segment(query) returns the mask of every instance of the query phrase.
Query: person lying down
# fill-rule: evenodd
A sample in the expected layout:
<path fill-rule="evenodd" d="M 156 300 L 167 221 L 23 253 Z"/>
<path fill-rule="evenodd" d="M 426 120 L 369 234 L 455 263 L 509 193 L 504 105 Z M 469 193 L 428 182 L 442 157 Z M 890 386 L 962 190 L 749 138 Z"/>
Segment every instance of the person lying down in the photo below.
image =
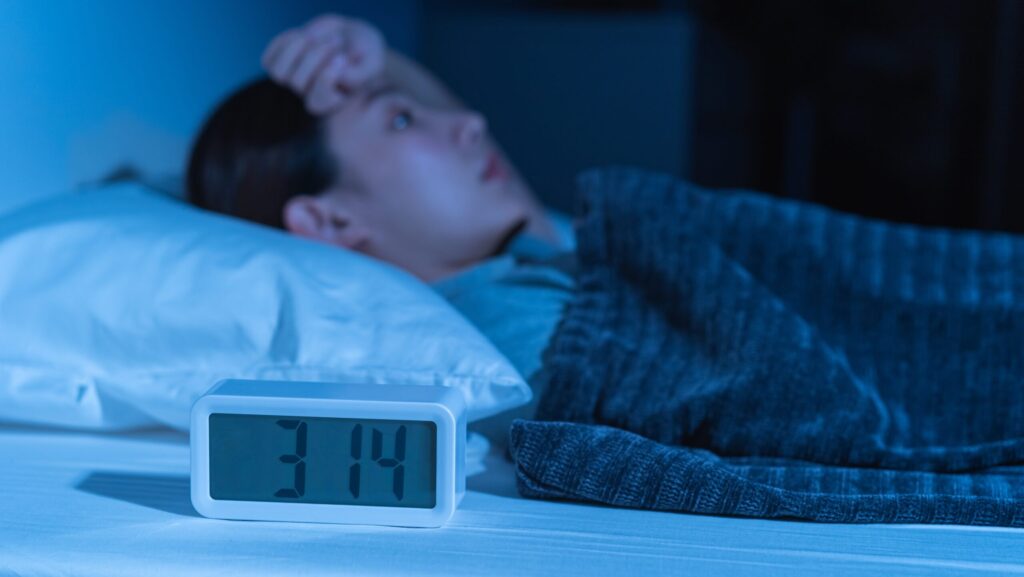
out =
<path fill-rule="evenodd" d="M 874 220 L 750 191 L 710 191 L 669 176 L 619 166 L 588 171 L 576 178 L 583 209 L 571 234 L 562 218 L 544 209 L 488 132 L 484 116 L 467 109 L 425 70 L 387 47 L 379 31 L 365 22 L 330 14 L 274 38 L 263 55 L 268 77 L 245 86 L 220 105 L 198 135 L 190 161 L 187 186 L 192 203 L 380 259 L 408 271 L 439 290 L 511 359 L 535 389 L 535 403 L 473 425 L 497 442 L 507 441 L 521 495 L 674 511 L 858 523 L 924 522 L 1024 526 L 1024 476 L 1000 468 L 1024 461 L 1024 237 L 917 227 Z"/>
<path fill-rule="evenodd" d="M 404 269 L 430 284 L 493 341 L 534 386 L 542 352 L 572 291 L 572 229 L 567 217 L 544 208 L 488 130 L 485 116 L 467 107 L 423 67 L 390 48 L 379 30 L 367 21 L 329 14 L 275 36 L 261 58 L 267 76 L 254 80 L 227 97 L 210 115 L 193 144 L 187 174 L 187 196 L 194 205 L 365 254 Z M 538 395 L 535 387 L 534 403 L 494 421 L 492 439 L 501 442 L 514 415 L 529 415 Z"/>

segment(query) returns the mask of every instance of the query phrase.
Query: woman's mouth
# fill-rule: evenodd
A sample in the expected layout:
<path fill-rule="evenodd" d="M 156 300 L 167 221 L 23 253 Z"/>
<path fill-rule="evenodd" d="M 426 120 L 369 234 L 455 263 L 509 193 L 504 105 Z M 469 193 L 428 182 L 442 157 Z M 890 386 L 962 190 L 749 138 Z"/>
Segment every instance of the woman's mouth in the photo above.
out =
<path fill-rule="evenodd" d="M 488 158 L 488 162 L 481 177 L 483 181 L 488 181 L 496 179 L 503 180 L 507 178 L 508 173 L 496 152 L 491 152 Z"/>

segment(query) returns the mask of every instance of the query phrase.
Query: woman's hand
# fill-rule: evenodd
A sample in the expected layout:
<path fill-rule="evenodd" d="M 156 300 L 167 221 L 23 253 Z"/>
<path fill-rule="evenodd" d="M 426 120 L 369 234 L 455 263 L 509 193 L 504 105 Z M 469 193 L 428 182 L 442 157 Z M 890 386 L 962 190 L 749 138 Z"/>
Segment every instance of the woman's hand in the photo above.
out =
<path fill-rule="evenodd" d="M 269 43 L 262 56 L 262 65 L 273 80 L 290 87 L 303 97 L 307 110 L 313 115 L 322 115 L 337 109 L 351 93 L 384 70 L 388 48 L 381 32 L 370 23 L 358 19 L 330 14 L 317 17 L 301 27 L 287 30 L 279 34 Z"/>

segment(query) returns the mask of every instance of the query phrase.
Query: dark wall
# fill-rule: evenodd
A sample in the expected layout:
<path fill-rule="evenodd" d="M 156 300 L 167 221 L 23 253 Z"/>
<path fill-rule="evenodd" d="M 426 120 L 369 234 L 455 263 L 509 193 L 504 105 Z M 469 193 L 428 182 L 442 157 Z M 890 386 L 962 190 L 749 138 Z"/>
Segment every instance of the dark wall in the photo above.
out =
<path fill-rule="evenodd" d="M 844 210 L 896 220 L 959 227 L 1024 231 L 1022 156 L 1022 83 L 1021 34 L 1024 29 L 1024 10 L 1015 0 L 971 1 L 787 0 L 765 3 L 713 0 L 691 4 L 702 24 L 697 76 L 696 139 L 716 142 L 715 147 L 698 150 L 693 178 L 709 185 L 741 185 L 827 204 Z"/>
<path fill-rule="evenodd" d="M 1018 0 L 683 0 L 670 1 L 572 0 L 502 0 L 491 3 L 449 1 L 423 3 L 420 57 L 470 103 L 486 113 L 497 136 L 547 202 L 568 208 L 573 173 L 591 164 L 626 163 L 667 170 L 709 186 L 741 186 L 820 203 L 864 215 L 932 225 L 1024 231 L 1024 57 L 1024 8 Z"/>
<path fill-rule="evenodd" d="M 692 122 L 692 63 L 696 37 L 693 21 L 684 15 L 655 12 L 551 7 L 529 3 L 501 2 L 493 3 L 456 3 L 445 8 L 435 3 L 424 3 L 419 59 L 453 89 L 466 103 L 484 113 L 494 134 L 538 194 L 549 205 L 571 211 L 575 174 L 584 168 L 614 163 L 630 164 L 680 174 L 690 173 Z"/>

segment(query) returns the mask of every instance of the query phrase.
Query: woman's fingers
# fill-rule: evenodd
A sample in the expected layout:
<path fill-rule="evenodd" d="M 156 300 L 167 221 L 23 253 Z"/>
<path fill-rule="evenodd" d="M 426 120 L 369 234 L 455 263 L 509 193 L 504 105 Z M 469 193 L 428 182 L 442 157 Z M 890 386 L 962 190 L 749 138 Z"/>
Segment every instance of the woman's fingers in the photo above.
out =
<path fill-rule="evenodd" d="M 346 20 L 339 16 L 332 14 L 325 14 L 312 19 L 304 28 L 308 33 L 317 38 L 321 39 L 341 34 L 345 26 Z"/>
<path fill-rule="evenodd" d="M 347 97 L 342 88 L 342 75 L 349 67 L 348 58 L 342 54 L 334 57 L 327 63 L 317 76 L 305 100 L 307 109 L 314 115 L 320 115 L 331 111 L 343 104 Z"/>
<path fill-rule="evenodd" d="M 311 88 L 316 77 L 336 55 L 342 54 L 343 48 L 342 43 L 338 37 L 329 37 L 323 41 L 309 49 L 302 57 L 294 72 L 288 79 L 288 84 L 300 94 L 306 94 Z"/>
<path fill-rule="evenodd" d="M 314 19 L 303 27 L 288 30 L 275 37 L 264 51 L 261 60 L 263 67 L 274 81 L 288 86 L 304 98 L 308 110 L 315 115 L 329 112 L 342 104 L 350 94 L 382 72 L 386 61 L 387 47 L 380 31 L 366 21 L 329 14 Z"/>
<path fill-rule="evenodd" d="M 368 26 L 353 26 L 346 31 L 345 53 L 348 58 L 349 65 L 345 70 L 341 71 L 339 81 L 349 88 L 355 88 L 367 82 L 383 70 L 386 47 L 383 41 L 383 37 L 373 28 Z"/>
<path fill-rule="evenodd" d="M 273 63 L 279 54 L 282 47 L 287 41 L 299 34 L 298 29 L 288 29 L 276 35 L 266 47 L 261 56 L 261 65 L 263 69 L 269 71 Z"/>
<path fill-rule="evenodd" d="M 267 69 L 268 74 L 276 81 L 282 83 L 286 82 L 296 68 L 303 54 L 308 48 L 311 42 L 310 38 L 303 34 L 296 34 L 293 38 L 286 39 Z"/>
<path fill-rule="evenodd" d="M 387 52 L 387 48 L 380 41 L 379 45 L 362 51 L 358 49 L 354 50 L 351 56 L 356 62 L 356 68 L 353 72 L 356 82 L 361 84 L 367 82 L 374 77 L 384 71 Z"/>

